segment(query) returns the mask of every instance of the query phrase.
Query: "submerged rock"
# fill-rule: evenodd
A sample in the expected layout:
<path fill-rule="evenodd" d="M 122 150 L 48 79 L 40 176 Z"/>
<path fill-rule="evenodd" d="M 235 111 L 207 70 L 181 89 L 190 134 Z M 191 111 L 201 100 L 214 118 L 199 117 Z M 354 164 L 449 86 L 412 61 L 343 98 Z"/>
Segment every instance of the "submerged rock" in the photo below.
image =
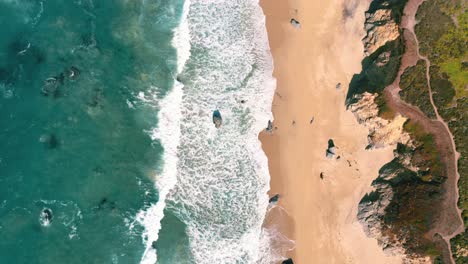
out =
<path fill-rule="evenodd" d="M 44 96 L 48 96 L 51 95 L 55 97 L 56 96 L 58 92 L 59 80 L 55 77 L 51 77 L 47 79 L 46 79 L 43 86 L 41 91 Z"/>
<path fill-rule="evenodd" d="M 50 134 L 48 139 L 47 142 L 47 147 L 50 149 L 55 149 L 59 146 L 59 142 L 57 138 L 54 134 Z"/>
<path fill-rule="evenodd" d="M 293 18 L 290 20 L 290 22 L 295 28 L 300 29 L 301 27 L 301 26 L 300 22 Z"/>
<path fill-rule="evenodd" d="M 213 123 L 214 123 L 216 128 L 219 128 L 220 127 L 222 123 L 222 119 L 221 114 L 219 110 L 215 110 L 213 113 Z"/>

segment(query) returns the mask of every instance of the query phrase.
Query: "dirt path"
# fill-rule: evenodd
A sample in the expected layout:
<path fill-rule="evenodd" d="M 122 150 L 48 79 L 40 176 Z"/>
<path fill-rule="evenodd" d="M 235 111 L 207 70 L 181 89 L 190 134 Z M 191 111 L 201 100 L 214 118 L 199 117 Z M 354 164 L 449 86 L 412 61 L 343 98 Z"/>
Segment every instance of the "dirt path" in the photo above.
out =
<path fill-rule="evenodd" d="M 459 155 L 456 150 L 455 142 L 447 124 L 440 115 L 432 97 L 432 91 L 430 83 L 430 63 L 429 59 L 419 54 L 419 44 L 414 32 L 415 20 L 415 15 L 419 6 L 424 0 L 410 0 L 405 8 L 402 23 L 402 28 L 404 28 L 404 35 L 406 50 L 402 58 L 402 62 L 397 77 L 393 83 L 384 89 L 384 94 L 390 107 L 405 116 L 419 123 L 428 132 L 434 136 L 434 140 L 443 160 L 446 165 L 447 179 L 444 183 L 445 198 L 442 202 L 437 220 L 438 225 L 431 230 L 428 235 L 432 237 L 437 234 L 441 236 L 447 245 L 447 253 L 443 256 L 445 260 L 454 263 L 450 246 L 450 239 L 465 230 L 461 216 L 461 211 L 457 205 L 459 194 L 457 184 L 459 177 L 457 162 Z M 406 68 L 416 65 L 418 59 L 423 59 L 426 63 L 426 76 L 430 101 L 436 115 L 436 120 L 431 120 L 416 107 L 402 101 L 399 95 L 400 88 L 399 86 L 400 78 Z"/>

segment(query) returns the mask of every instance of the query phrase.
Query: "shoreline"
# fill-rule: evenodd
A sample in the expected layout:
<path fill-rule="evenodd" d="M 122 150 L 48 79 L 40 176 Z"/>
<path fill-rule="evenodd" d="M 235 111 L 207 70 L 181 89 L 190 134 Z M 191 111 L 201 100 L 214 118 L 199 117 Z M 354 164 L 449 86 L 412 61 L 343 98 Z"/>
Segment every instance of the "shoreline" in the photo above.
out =
<path fill-rule="evenodd" d="M 325 3 L 305 0 L 285 1 L 261 0 L 260 4 L 265 14 L 267 30 L 274 67 L 273 76 L 278 80 L 272 107 L 274 119 L 272 133 L 262 132 L 259 137 L 268 160 L 271 178 L 269 196 L 280 195 L 279 202 L 268 211 L 264 226 L 268 229 L 273 229 L 296 242 L 284 244 L 280 251 L 285 257 L 293 259 L 294 263 L 307 263 L 312 259 L 318 263 L 402 263 L 402 257 L 386 255 L 375 239 L 367 237 L 357 218 L 358 202 L 370 188 L 370 183 L 377 177 L 379 169 L 393 158 L 393 146 L 370 151 L 366 150 L 368 129 L 358 123 L 354 116 L 345 106 L 347 87 L 353 75 L 361 70 L 361 61 L 364 57 L 362 39 L 364 35 L 364 13 L 370 2 L 336 0 Z M 335 142 L 337 154 L 331 159 L 324 156 L 330 138 Z M 300 29 L 290 24 L 291 18 L 300 22 Z"/>

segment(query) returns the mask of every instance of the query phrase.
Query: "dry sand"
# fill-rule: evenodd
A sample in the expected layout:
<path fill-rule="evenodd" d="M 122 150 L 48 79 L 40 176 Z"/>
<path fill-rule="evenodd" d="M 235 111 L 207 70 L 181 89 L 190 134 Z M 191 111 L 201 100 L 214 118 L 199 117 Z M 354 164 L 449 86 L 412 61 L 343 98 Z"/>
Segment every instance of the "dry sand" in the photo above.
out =
<path fill-rule="evenodd" d="M 266 223 L 267 228 L 276 228 L 295 241 L 295 248 L 286 254 L 297 264 L 328 263 L 401 263 L 401 256 L 387 256 L 374 239 L 367 237 L 356 217 L 358 203 L 365 193 L 370 190 L 370 183 L 377 177 L 379 168 L 392 159 L 392 148 L 369 151 L 365 149 L 367 142 L 367 131 L 345 107 L 346 90 L 353 74 L 361 70 L 360 62 L 363 58 L 363 46 L 361 40 L 364 35 L 364 13 L 370 2 L 357 0 L 262 0 L 261 4 L 265 14 L 268 34 L 275 67 L 274 76 L 277 80 L 277 88 L 272 107 L 276 130 L 271 134 L 263 133 L 259 136 L 269 160 L 271 179 L 271 195 L 279 193 L 281 197 L 277 207 L 272 209 L 267 216 Z M 326 159 L 325 154 L 328 139 L 333 139 L 337 147 L 337 154 L 334 159 Z M 301 22 L 301 29 L 296 29 L 289 22 L 292 17 Z M 341 89 L 335 89 L 336 83 L 341 83 Z"/>

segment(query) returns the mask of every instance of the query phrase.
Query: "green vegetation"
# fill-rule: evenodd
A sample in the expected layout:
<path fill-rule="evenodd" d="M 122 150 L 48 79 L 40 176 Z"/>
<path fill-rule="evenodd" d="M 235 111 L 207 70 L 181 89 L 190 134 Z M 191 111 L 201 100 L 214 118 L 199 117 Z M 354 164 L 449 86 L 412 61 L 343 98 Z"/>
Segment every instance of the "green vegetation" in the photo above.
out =
<path fill-rule="evenodd" d="M 446 176 L 445 173 L 445 169 L 443 164 L 439 153 L 434 143 L 433 136 L 430 134 L 425 132 L 423 128 L 418 124 L 410 120 L 404 124 L 404 130 L 410 134 L 413 141 L 414 147 L 412 148 L 411 163 L 415 166 L 419 168 L 418 175 L 421 180 L 426 181 L 431 181 L 439 183 L 442 183 Z"/>
<path fill-rule="evenodd" d="M 452 103 L 455 96 L 456 92 L 452 84 L 448 78 L 448 74 L 444 72 L 440 72 L 440 68 L 437 66 L 430 66 L 430 79 L 433 95 L 435 105 L 443 111 L 443 109 L 450 108 L 452 107 Z"/>
<path fill-rule="evenodd" d="M 429 93 L 429 89 L 427 84 L 426 73 L 426 64 L 424 60 L 419 60 L 415 66 L 409 67 L 405 70 L 401 77 L 400 82 L 400 88 L 402 89 L 400 93 L 401 98 L 406 102 L 412 105 L 416 106 L 427 116 L 432 119 L 436 119 L 436 115 L 433 107 L 430 101 Z"/>
<path fill-rule="evenodd" d="M 451 247 L 453 254 L 455 261 L 456 259 L 456 264 L 464 264 L 468 263 L 468 233 L 465 231 L 466 232 L 462 233 L 451 239 Z"/>
<path fill-rule="evenodd" d="M 421 139 L 425 142 L 413 147 L 401 144 L 398 144 L 396 151 L 395 159 L 383 166 L 379 172 L 379 176 L 373 184 L 384 183 L 391 185 L 393 193 L 393 198 L 390 203 L 385 209 L 385 213 L 381 223 L 382 225 L 382 233 L 393 242 L 399 242 L 404 241 L 403 247 L 409 255 L 424 256 L 439 256 L 442 249 L 438 248 L 436 244 L 424 235 L 430 230 L 437 216 L 438 206 L 442 192 L 441 184 L 444 178 L 439 176 L 435 177 L 426 177 L 435 173 L 431 172 L 440 168 L 434 168 L 441 165 L 430 142 L 430 137 L 424 132 L 420 126 L 414 123 L 407 123 L 404 127 L 418 136 L 412 137 L 415 142 L 417 137 Z M 430 156 L 440 164 L 433 167 L 423 159 L 412 158 L 419 152 Z M 421 171 L 414 171 L 405 165 L 410 157 L 412 165 L 417 166 L 430 167 Z M 379 197 L 372 194 L 363 198 L 369 200 L 375 200 Z"/>
<path fill-rule="evenodd" d="M 453 22 L 450 16 L 441 11 L 440 7 L 440 3 L 447 0 L 430 0 L 424 2 L 419 8 L 416 16 L 416 20 L 420 22 L 415 26 L 415 32 L 418 38 L 419 44 L 419 50 L 420 54 L 428 57 L 432 62 L 441 55 L 435 49 L 437 42 L 450 28 L 454 26 Z"/>
<path fill-rule="evenodd" d="M 442 71 L 447 73 L 449 77 L 450 82 L 454 84 L 456 90 L 456 94 L 458 98 L 462 97 L 466 97 L 468 94 L 466 87 L 465 89 L 466 84 L 466 80 L 468 80 L 468 69 L 463 67 L 465 61 L 462 59 L 450 59 L 440 65 Z M 464 57 L 467 58 L 466 54 Z"/>
<path fill-rule="evenodd" d="M 447 121 L 454 138 L 457 150 L 461 155 L 458 161 L 458 169 L 460 177 L 458 184 L 459 188 L 459 208 L 463 210 L 462 216 L 466 227 L 468 223 L 468 141 L 466 124 L 468 124 L 468 104 L 467 100 L 468 92 L 466 87 L 468 82 L 467 52 L 468 42 L 468 14 L 466 10 L 466 1 L 458 0 L 447 1 L 443 0 L 428 0 L 423 3 L 418 11 L 417 18 L 420 22 L 416 25 L 415 32 L 420 43 L 420 52 L 428 57 L 431 61 L 430 75 L 434 101 L 442 118 Z M 454 257 L 457 263 L 468 263 L 467 257 L 462 255 L 460 250 L 468 247 L 468 233 L 466 231 L 451 240 Z"/>

